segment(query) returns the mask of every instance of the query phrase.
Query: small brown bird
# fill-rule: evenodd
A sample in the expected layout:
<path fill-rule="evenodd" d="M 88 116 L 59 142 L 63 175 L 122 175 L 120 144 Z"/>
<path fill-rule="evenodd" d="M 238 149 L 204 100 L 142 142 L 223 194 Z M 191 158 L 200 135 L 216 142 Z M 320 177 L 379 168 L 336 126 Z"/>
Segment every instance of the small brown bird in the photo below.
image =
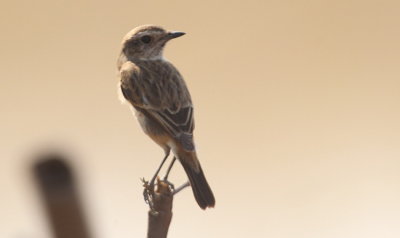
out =
<path fill-rule="evenodd" d="M 144 132 L 153 140 L 165 150 L 165 156 L 156 175 L 168 156 L 171 150 L 176 158 L 180 161 L 188 177 L 196 200 L 201 208 L 214 207 L 215 199 L 205 177 L 196 154 L 193 138 L 194 125 L 192 100 L 183 78 L 176 68 L 163 57 L 163 50 L 166 43 L 170 40 L 181 36 L 186 33 L 167 31 L 158 26 L 146 25 L 135 28 L 126 35 L 123 40 L 121 53 L 117 63 L 120 76 L 120 85 L 123 96 L 134 108 L 139 122 Z"/>

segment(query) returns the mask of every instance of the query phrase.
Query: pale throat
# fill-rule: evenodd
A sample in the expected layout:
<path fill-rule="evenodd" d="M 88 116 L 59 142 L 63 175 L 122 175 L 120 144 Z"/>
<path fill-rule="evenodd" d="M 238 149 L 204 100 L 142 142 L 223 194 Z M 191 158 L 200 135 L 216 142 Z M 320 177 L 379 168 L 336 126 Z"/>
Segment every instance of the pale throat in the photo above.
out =
<path fill-rule="evenodd" d="M 144 57 L 136 57 L 132 58 L 133 62 L 134 60 L 147 61 L 156 61 L 160 60 L 163 61 L 167 61 L 163 55 L 162 52 L 161 54 L 155 55 Z"/>
<path fill-rule="evenodd" d="M 133 61 L 131 62 L 138 61 L 155 61 L 159 60 L 164 61 L 169 61 L 164 57 L 163 52 L 163 48 L 162 50 L 158 50 L 158 51 L 155 55 L 154 51 L 146 54 L 140 55 L 130 54 L 132 55 L 121 53 L 121 54 L 118 61 L 119 65 L 122 65 L 124 62 L 129 61 Z"/>
<path fill-rule="evenodd" d="M 145 57 L 140 57 L 141 60 L 162 60 L 164 59 L 163 54 L 163 48 L 161 48 L 161 49 L 157 47 L 157 48 L 150 50 L 148 55 L 144 56 Z"/>

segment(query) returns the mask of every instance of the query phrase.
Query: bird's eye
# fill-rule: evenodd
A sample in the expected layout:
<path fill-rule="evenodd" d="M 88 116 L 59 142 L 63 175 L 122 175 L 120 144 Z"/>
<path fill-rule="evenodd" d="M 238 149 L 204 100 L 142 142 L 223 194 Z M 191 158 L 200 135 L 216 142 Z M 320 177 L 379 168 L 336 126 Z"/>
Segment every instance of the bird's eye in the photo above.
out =
<path fill-rule="evenodd" d="M 146 35 L 142 37 L 141 36 L 141 41 L 146 44 L 150 43 L 152 39 L 150 36 Z"/>

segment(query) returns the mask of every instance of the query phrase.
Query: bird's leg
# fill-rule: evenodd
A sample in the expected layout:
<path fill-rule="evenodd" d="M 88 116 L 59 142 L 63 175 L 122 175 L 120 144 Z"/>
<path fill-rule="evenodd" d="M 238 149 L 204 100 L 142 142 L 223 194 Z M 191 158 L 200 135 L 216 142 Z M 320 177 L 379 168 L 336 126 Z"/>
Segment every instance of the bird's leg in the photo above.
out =
<path fill-rule="evenodd" d="M 168 177 L 173 166 L 176 160 L 176 158 L 174 155 L 173 159 L 170 164 L 164 177 L 163 181 L 168 184 L 172 191 L 173 190 L 175 189 L 174 185 L 170 182 L 168 181 Z"/>
<path fill-rule="evenodd" d="M 166 181 L 168 180 L 168 177 L 173 166 L 176 160 L 176 158 L 174 155 L 173 159 L 170 164 L 165 175 L 163 180 Z"/>
<path fill-rule="evenodd" d="M 154 183 L 163 165 L 167 159 L 170 153 L 170 152 L 169 148 L 168 150 L 165 150 L 165 156 L 162 161 L 157 170 L 156 171 L 156 172 L 150 181 L 149 185 L 152 186 L 154 186 Z"/>
<path fill-rule="evenodd" d="M 150 181 L 151 182 L 145 181 L 144 177 L 142 180 L 143 184 L 143 185 L 145 188 L 143 192 L 143 194 L 145 202 L 149 204 L 151 209 L 153 209 L 153 202 L 154 184 L 160 170 L 167 159 L 170 153 L 170 152 L 169 148 L 168 150 L 165 150 L 165 155 L 163 159 L 156 172 Z"/>

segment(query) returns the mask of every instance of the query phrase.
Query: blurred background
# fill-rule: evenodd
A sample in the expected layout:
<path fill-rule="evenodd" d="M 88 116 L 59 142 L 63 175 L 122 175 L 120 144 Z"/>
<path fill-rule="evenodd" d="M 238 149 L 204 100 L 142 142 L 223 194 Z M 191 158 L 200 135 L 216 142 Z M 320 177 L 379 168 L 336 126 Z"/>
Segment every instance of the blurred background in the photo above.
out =
<path fill-rule="evenodd" d="M 56 151 L 64 156 L 73 171 L 84 215 L 93 237 L 110 238 L 144 237 L 147 229 L 147 207 L 142 198 L 141 177 L 150 178 L 163 156 L 163 151 L 144 135 L 127 105 L 122 105 L 118 98 L 116 62 L 122 38 L 132 28 L 144 24 L 157 24 L 171 30 L 183 31 L 188 34 L 169 43 L 164 54 L 183 74 L 191 91 L 195 106 L 196 127 L 195 136 L 201 162 L 217 199 L 216 209 L 200 210 L 188 188 L 175 197 L 174 212 L 169 237 L 234 237 L 319 238 L 400 237 L 400 28 L 399 1 L 340 0 L 336 1 L 155 1 L 3 1 L 0 5 L 0 111 L 0 238 L 48 238 L 53 237 L 33 171 L 40 154 Z M 182 168 L 177 164 L 170 179 L 177 185 L 186 181 Z"/>

